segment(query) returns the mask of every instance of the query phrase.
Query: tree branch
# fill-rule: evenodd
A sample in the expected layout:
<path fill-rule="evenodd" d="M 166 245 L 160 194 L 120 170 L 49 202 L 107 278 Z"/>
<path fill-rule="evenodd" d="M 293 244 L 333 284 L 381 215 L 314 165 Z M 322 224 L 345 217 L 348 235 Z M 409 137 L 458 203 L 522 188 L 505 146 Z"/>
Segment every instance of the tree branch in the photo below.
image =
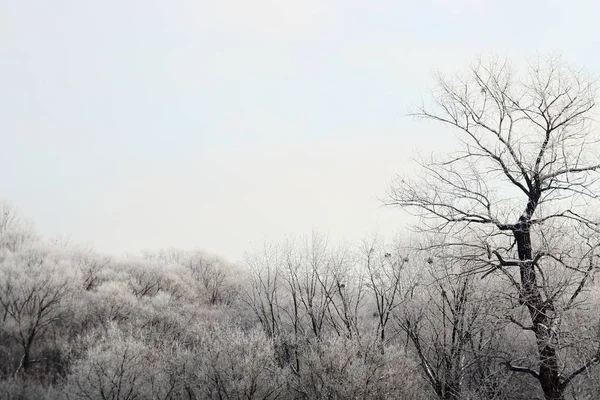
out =
<path fill-rule="evenodd" d="M 540 376 L 538 372 L 532 369 L 527 367 L 517 366 L 512 365 L 509 361 L 506 361 L 505 364 L 508 369 L 514 372 L 525 373 L 529 374 L 535 378 L 535 379 L 539 380 Z"/>

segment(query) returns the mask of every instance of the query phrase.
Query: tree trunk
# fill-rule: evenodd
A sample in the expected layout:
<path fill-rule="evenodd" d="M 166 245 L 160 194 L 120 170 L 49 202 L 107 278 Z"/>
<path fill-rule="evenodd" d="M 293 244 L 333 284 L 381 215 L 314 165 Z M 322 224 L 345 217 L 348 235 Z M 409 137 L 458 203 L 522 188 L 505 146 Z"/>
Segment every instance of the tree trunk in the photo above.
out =
<path fill-rule="evenodd" d="M 436 387 L 434 387 L 436 394 L 440 400 L 456 400 L 460 399 L 460 383 L 452 381 L 453 377 L 447 376 L 443 378 L 445 382 L 438 382 Z"/>
<path fill-rule="evenodd" d="M 26 344 L 23 349 L 23 354 L 21 358 L 20 362 L 16 370 L 15 369 L 14 377 L 16 378 L 22 370 L 25 374 L 26 373 L 30 364 L 30 347 Z"/>
<path fill-rule="evenodd" d="M 532 321 L 539 355 L 539 380 L 546 400 L 564 400 L 564 392 L 562 387 L 558 365 L 556 345 L 553 329 L 556 318 L 551 300 L 544 301 L 538 287 L 531 243 L 530 227 L 528 222 L 520 222 L 514 231 L 520 264 L 521 291 L 520 295 L 522 303 L 526 305 Z"/>

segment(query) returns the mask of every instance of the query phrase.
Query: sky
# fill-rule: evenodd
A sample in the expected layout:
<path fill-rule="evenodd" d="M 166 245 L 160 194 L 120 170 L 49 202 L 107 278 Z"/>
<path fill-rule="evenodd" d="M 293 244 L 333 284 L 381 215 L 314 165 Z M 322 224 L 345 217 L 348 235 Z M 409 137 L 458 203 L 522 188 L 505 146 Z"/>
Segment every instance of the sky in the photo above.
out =
<path fill-rule="evenodd" d="M 407 1 L 229 0 L 207 1 L 178 0 L 28 1 L 0 0 L 0 197 L 17 206 L 45 237 L 61 236 L 96 247 L 101 252 L 119 254 L 168 248 L 203 249 L 237 261 L 250 249 L 264 242 L 321 230 L 335 241 L 354 241 L 376 232 L 385 237 L 404 233 L 410 221 L 402 210 L 384 207 L 380 200 L 395 173 L 410 173 L 414 155 L 443 151 L 455 142 L 449 129 L 405 116 L 412 106 L 427 98 L 436 71 L 449 72 L 465 70 L 477 57 L 505 57 L 517 63 L 547 54 L 561 54 L 565 62 L 595 74 L 600 74 L 600 4 L 594 1 L 485 1 L 463 0 Z"/>

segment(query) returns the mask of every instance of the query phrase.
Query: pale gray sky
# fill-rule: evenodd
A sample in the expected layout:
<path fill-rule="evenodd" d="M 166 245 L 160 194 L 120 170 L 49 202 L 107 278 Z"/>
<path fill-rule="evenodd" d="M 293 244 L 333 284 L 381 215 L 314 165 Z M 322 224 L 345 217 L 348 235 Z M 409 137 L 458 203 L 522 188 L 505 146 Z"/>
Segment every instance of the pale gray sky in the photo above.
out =
<path fill-rule="evenodd" d="M 566 62 L 600 74 L 600 6 L 594 1 L 368 1 L 269 0 L 62 1 L 0 0 L 0 198 L 8 199 L 34 220 L 44 236 L 65 235 L 96 246 L 102 252 L 118 253 L 169 247 L 203 248 L 237 260 L 253 243 L 321 230 L 335 240 L 360 238 L 376 230 L 387 236 L 404 228 L 405 218 L 400 210 L 381 209 L 379 200 L 394 172 L 402 172 L 415 151 L 426 153 L 452 144 L 452 135 L 439 126 L 400 115 L 427 94 L 433 70 L 463 70 L 476 56 L 503 55 L 519 62 L 546 53 L 561 53 Z"/>

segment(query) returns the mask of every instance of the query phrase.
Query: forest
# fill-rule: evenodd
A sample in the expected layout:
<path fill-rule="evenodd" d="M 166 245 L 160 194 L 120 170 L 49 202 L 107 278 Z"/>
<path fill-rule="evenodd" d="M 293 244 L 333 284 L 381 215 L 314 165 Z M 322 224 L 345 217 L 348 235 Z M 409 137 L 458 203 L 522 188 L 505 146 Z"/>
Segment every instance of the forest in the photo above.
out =
<path fill-rule="evenodd" d="M 371 234 L 356 243 L 335 243 L 318 231 L 248 250 L 244 263 L 233 263 L 206 250 L 167 249 L 126 256 L 108 256 L 67 240 L 44 238 L 9 200 L 0 204 L 0 399 L 413 399 L 468 400 L 485 399 L 600 399 L 600 314 L 598 185 L 600 164 L 600 135 L 595 122 L 595 79 L 555 59 L 542 60 L 518 71 L 506 62 L 498 59 L 474 63 L 472 68 L 457 76 L 439 75 L 430 100 L 410 114 L 454 135 L 457 149 L 418 160 L 419 173 L 393 177 L 389 187 L 382 189 L 382 204 L 412 214 L 418 222 L 411 234 L 390 239 Z"/>

